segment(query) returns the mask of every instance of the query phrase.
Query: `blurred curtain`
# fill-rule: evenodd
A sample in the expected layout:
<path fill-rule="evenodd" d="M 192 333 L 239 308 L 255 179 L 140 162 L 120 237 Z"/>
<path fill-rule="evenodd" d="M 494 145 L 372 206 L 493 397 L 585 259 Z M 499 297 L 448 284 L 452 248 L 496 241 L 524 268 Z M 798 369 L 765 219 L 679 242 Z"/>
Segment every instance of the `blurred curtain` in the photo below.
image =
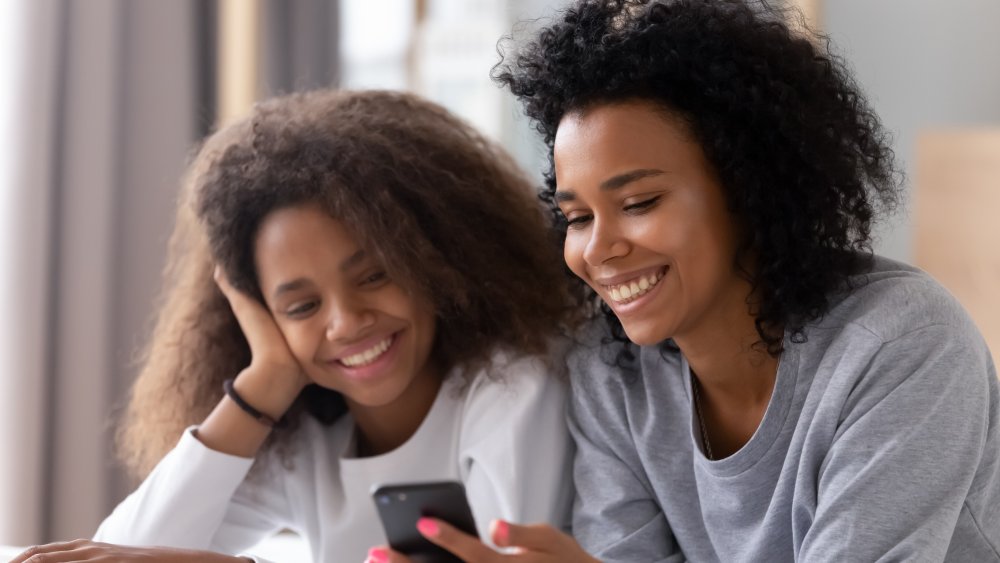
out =
<path fill-rule="evenodd" d="M 139 1 L 127 0 L 35 0 L 23 2 L 22 75 L 17 84 L 18 167 L 9 174 L 14 179 L 0 206 L 1 240 L 15 241 L 0 253 L 0 405 L 0 543 L 20 545 L 87 536 L 132 486 L 120 471 L 113 454 L 113 422 L 138 368 L 134 360 L 150 330 L 168 234 L 172 227 L 179 178 L 194 142 L 209 131 L 216 118 L 218 85 L 218 2 L 207 0 Z M 260 5 L 257 96 L 335 83 L 338 75 L 336 0 L 243 0 Z"/>
<path fill-rule="evenodd" d="M 27 95 L 21 97 L 19 134 L 30 141 L 31 154 L 14 190 L 21 195 L 5 212 L 24 220 L 3 227 L 11 230 L 22 262 L 4 270 L 6 278 L 15 280 L 11 310 L 0 319 L 17 338 L 4 358 L 4 391 L 0 396 L 3 472 L 0 508 L 0 542 L 20 544 L 89 535 L 125 487 L 113 461 L 109 420 L 133 374 L 132 357 L 146 331 L 151 302 L 157 289 L 166 237 L 171 227 L 176 182 L 198 128 L 198 68 L 194 1 L 161 2 L 34 0 L 25 3 L 26 79 L 19 83 Z"/>
<path fill-rule="evenodd" d="M 5 56 L 4 93 L 0 107 L 0 126 L 5 162 L 0 168 L 0 346 L 0 543 L 20 541 L 38 537 L 42 512 L 45 390 L 43 375 L 46 369 L 47 306 L 49 265 L 46 252 L 50 245 L 50 219 L 48 211 L 52 180 L 49 168 L 49 150 L 52 140 L 50 107 L 55 104 L 55 47 L 59 21 L 51 6 L 38 2 L 0 5 L 3 11 L 0 22 L 0 55 Z M 31 51 L 31 61 L 12 57 L 10 53 Z"/>
<path fill-rule="evenodd" d="M 146 328 L 174 208 L 175 184 L 198 126 L 195 6 L 191 1 L 160 2 L 35 0 L 25 3 L 23 65 L 29 70 L 20 83 L 18 134 L 26 141 L 26 160 L 13 189 L 18 195 L 3 212 L 21 220 L 8 225 L 19 259 L 3 269 L 13 288 L 3 299 L 13 307 L 0 320 L 15 338 L 2 358 L 4 387 L 0 400 L 3 475 L 0 508 L 0 542 L 19 544 L 89 535 L 125 487 L 112 459 L 109 420 L 133 373 L 131 358 Z"/>
<path fill-rule="evenodd" d="M 340 12 L 337 0 L 265 0 L 262 7 L 261 26 L 261 65 L 259 96 L 264 97 L 278 94 L 340 84 Z"/>

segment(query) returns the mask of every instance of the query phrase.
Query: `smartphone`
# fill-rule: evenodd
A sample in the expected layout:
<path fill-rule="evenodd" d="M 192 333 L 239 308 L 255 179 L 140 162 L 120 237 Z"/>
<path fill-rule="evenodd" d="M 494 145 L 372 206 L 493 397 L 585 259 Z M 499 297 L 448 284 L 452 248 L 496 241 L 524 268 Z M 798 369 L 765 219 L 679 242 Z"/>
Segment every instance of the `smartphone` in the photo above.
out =
<path fill-rule="evenodd" d="M 472 536 L 477 537 L 476 525 L 462 483 L 453 481 L 401 484 L 383 484 L 373 486 L 371 493 L 384 528 L 389 544 L 394 550 L 407 555 L 418 563 L 454 563 L 462 560 L 423 537 L 416 528 L 418 519 L 422 517 L 432 517 L 440 519 Z"/>

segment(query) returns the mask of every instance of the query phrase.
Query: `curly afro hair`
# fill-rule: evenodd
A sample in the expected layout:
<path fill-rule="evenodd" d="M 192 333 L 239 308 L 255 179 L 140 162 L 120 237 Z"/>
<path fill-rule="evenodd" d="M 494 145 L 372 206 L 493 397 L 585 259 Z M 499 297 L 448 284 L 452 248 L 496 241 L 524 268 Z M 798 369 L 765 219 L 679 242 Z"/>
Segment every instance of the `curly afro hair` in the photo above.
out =
<path fill-rule="evenodd" d="M 576 324 L 580 296 L 573 294 L 536 188 L 503 150 L 442 107 L 409 94 L 377 91 L 355 92 L 323 90 L 280 97 L 259 103 L 247 119 L 222 128 L 205 141 L 185 175 L 157 322 L 118 435 L 120 454 L 134 475 L 144 477 L 174 444 L 185 427 L 201 422 L 222 397 L 222 380 L 234 376 L 251 361 L 250 348 L 227 302 L 212 280 L 215 263 L 221 266 L 234 286 L 261 300 L 253 249 L 258 228 L 269 213 L 284 207 L 315 204 L 343 223 L 399 284 L 434 305 L 438 320 L 433 355 L 444 373 L 453 368 L 467 376 L 482 367 L 488 370 L 496 348 L 527 354 L 546 353 L 554 335 Z M 345 401 L 337 392 L 309 384 L 287 414 L 290 425 L 272 432 L 267 447 L 282 455 L 303 415 L 330 424 L 346 411 Z"/>
<path fill-rule="evenodd" d="M 747 301 L 762 343 L 772 356 L 781 352 L 784 328 L 795 342 L 804 340 L 803 325 L 826 314 L 833 293 L 846 287 L 850 275 L 862 270 L 871 258 L 871 228 L 876 214 L 894 211 L 900 200 L 900 178 L 888 137 L 840 58 L 830 55 L 826 38 L 795 32 L 786 17 L 798 14 L 762 1 L 704 1 L 581 0 L 512 56 L 507 56 L 493 69 L 493 78 L 519 98 L 549 148 L 546 198 L 563 238 L 566 226 L 553 200 L 556 184 L 552 162 L 553 142 L 561 119 L 569 112 L 597 105 L 636 100 L 652 101 L 682 119 L 720 177 L 728 206 L 746 235 L 733 261 L 754 288 Z M 621 325 L 605 304 L 601 307 L 616 339 L 626 341 Z M 624 360 L 633 355 L 626 344 Z M 753 264 L 750 272 L 740 265 Z"/>

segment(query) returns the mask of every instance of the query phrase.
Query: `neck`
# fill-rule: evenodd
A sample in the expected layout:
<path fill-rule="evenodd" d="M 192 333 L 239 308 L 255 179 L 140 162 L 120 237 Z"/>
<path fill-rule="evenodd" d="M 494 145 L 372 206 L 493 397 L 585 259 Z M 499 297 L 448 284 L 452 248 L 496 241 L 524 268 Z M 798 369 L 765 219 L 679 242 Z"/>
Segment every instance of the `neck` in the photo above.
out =
<path fill-rule="evenodd" d="M 705 391 L 715 395 L 726 394 L 734 403 L 752 403 L 769 400 L 778 360 L 767 353 L 755 326 L 755 318 L 751 313 L 746 299 L 751 286 L 745 283 L 736 285 L 729 291 L 719 296 L 713 304 L 702 316 L 702 320 L 695 326 L 688 327 L 672 337 L 682 352 Z"/>
<path fill-rule="evenodd" d="M 355 423 L 358 457 L 367 457 L 379 455 L 395 450 L 412 437 L 428 414 L 439 392 L 443 378 L 438 370 L 429 369 L 416 376 L 410 384 L 397 399 L 384 405 L 370 406 L 359 404 L 348 399 L 347 404 Z"/>
<path fill-rule="evenodd" d="M 700 389 L 700 404 L 701 414 L 715 458 L 722 458 L 736 452 L 751 438 L 761 421 L 771 398 L 777 375 L 778 359 L 768 354 L 762 345 L 754 324 L 754 318 L 747 310 L 746 304 L 741 307 L 731 307 L 728 314 L 717 316 L 713 322 L 703 324 L 698 330 L 673 338 L 689 363 L 696 384 Z"/>
<path fill-rule="evenodd" d="M 728 406 L 739 408 L 768 403 L 773 388 L 779 359 L 768 354 L 760 342 L 759 335 L 754 331 L 742 334 L 720 334 L 718 339 L 713 339 L 713 345 L 705 347 L 695 346 L 688 342 L 677 342 L 693 373 L 706 393 L 726 402 Z"/>

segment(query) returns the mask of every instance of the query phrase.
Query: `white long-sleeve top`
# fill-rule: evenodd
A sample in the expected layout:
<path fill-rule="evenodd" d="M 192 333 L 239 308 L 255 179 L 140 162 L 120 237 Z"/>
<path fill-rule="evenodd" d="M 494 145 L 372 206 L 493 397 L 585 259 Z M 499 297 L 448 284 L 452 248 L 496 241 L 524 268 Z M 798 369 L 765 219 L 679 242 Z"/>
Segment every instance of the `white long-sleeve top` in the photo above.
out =
<path fill-rule="evenodd" d="M 540 358 L 509 359 L 498 353 L 489 376 L 484 370 L 468 383 L 455 373 L 446 378 L 424 422 L 406 443 L 385 455 L 355 458 L 354 422 L 348 414 L 329 427 L 306 415 L 298 432 L 294 434 L 291 456 L 284 462 L 275 454 L 261 457 L 261 467 L 247 478 L 254 460 L 220 453 L 202 445 L 190 428 L 135 492 L 125 499 L 101 525 L 93 539 L 118 544 L 168 546 L 238 554 L 280 529 L 293 529 L 308 541 L 314 562 L 364 561 L 369 547 L 387 543 L 370 494 L 371 485 L 439 480 L 463 481 L 481 537 L 488 538 L 487 527 L 494 517 L 522 523 L 545 522 L 565 528 L 572 500 L 570 469 L 572 450 L 564 419 L 566 387 Z"/>

